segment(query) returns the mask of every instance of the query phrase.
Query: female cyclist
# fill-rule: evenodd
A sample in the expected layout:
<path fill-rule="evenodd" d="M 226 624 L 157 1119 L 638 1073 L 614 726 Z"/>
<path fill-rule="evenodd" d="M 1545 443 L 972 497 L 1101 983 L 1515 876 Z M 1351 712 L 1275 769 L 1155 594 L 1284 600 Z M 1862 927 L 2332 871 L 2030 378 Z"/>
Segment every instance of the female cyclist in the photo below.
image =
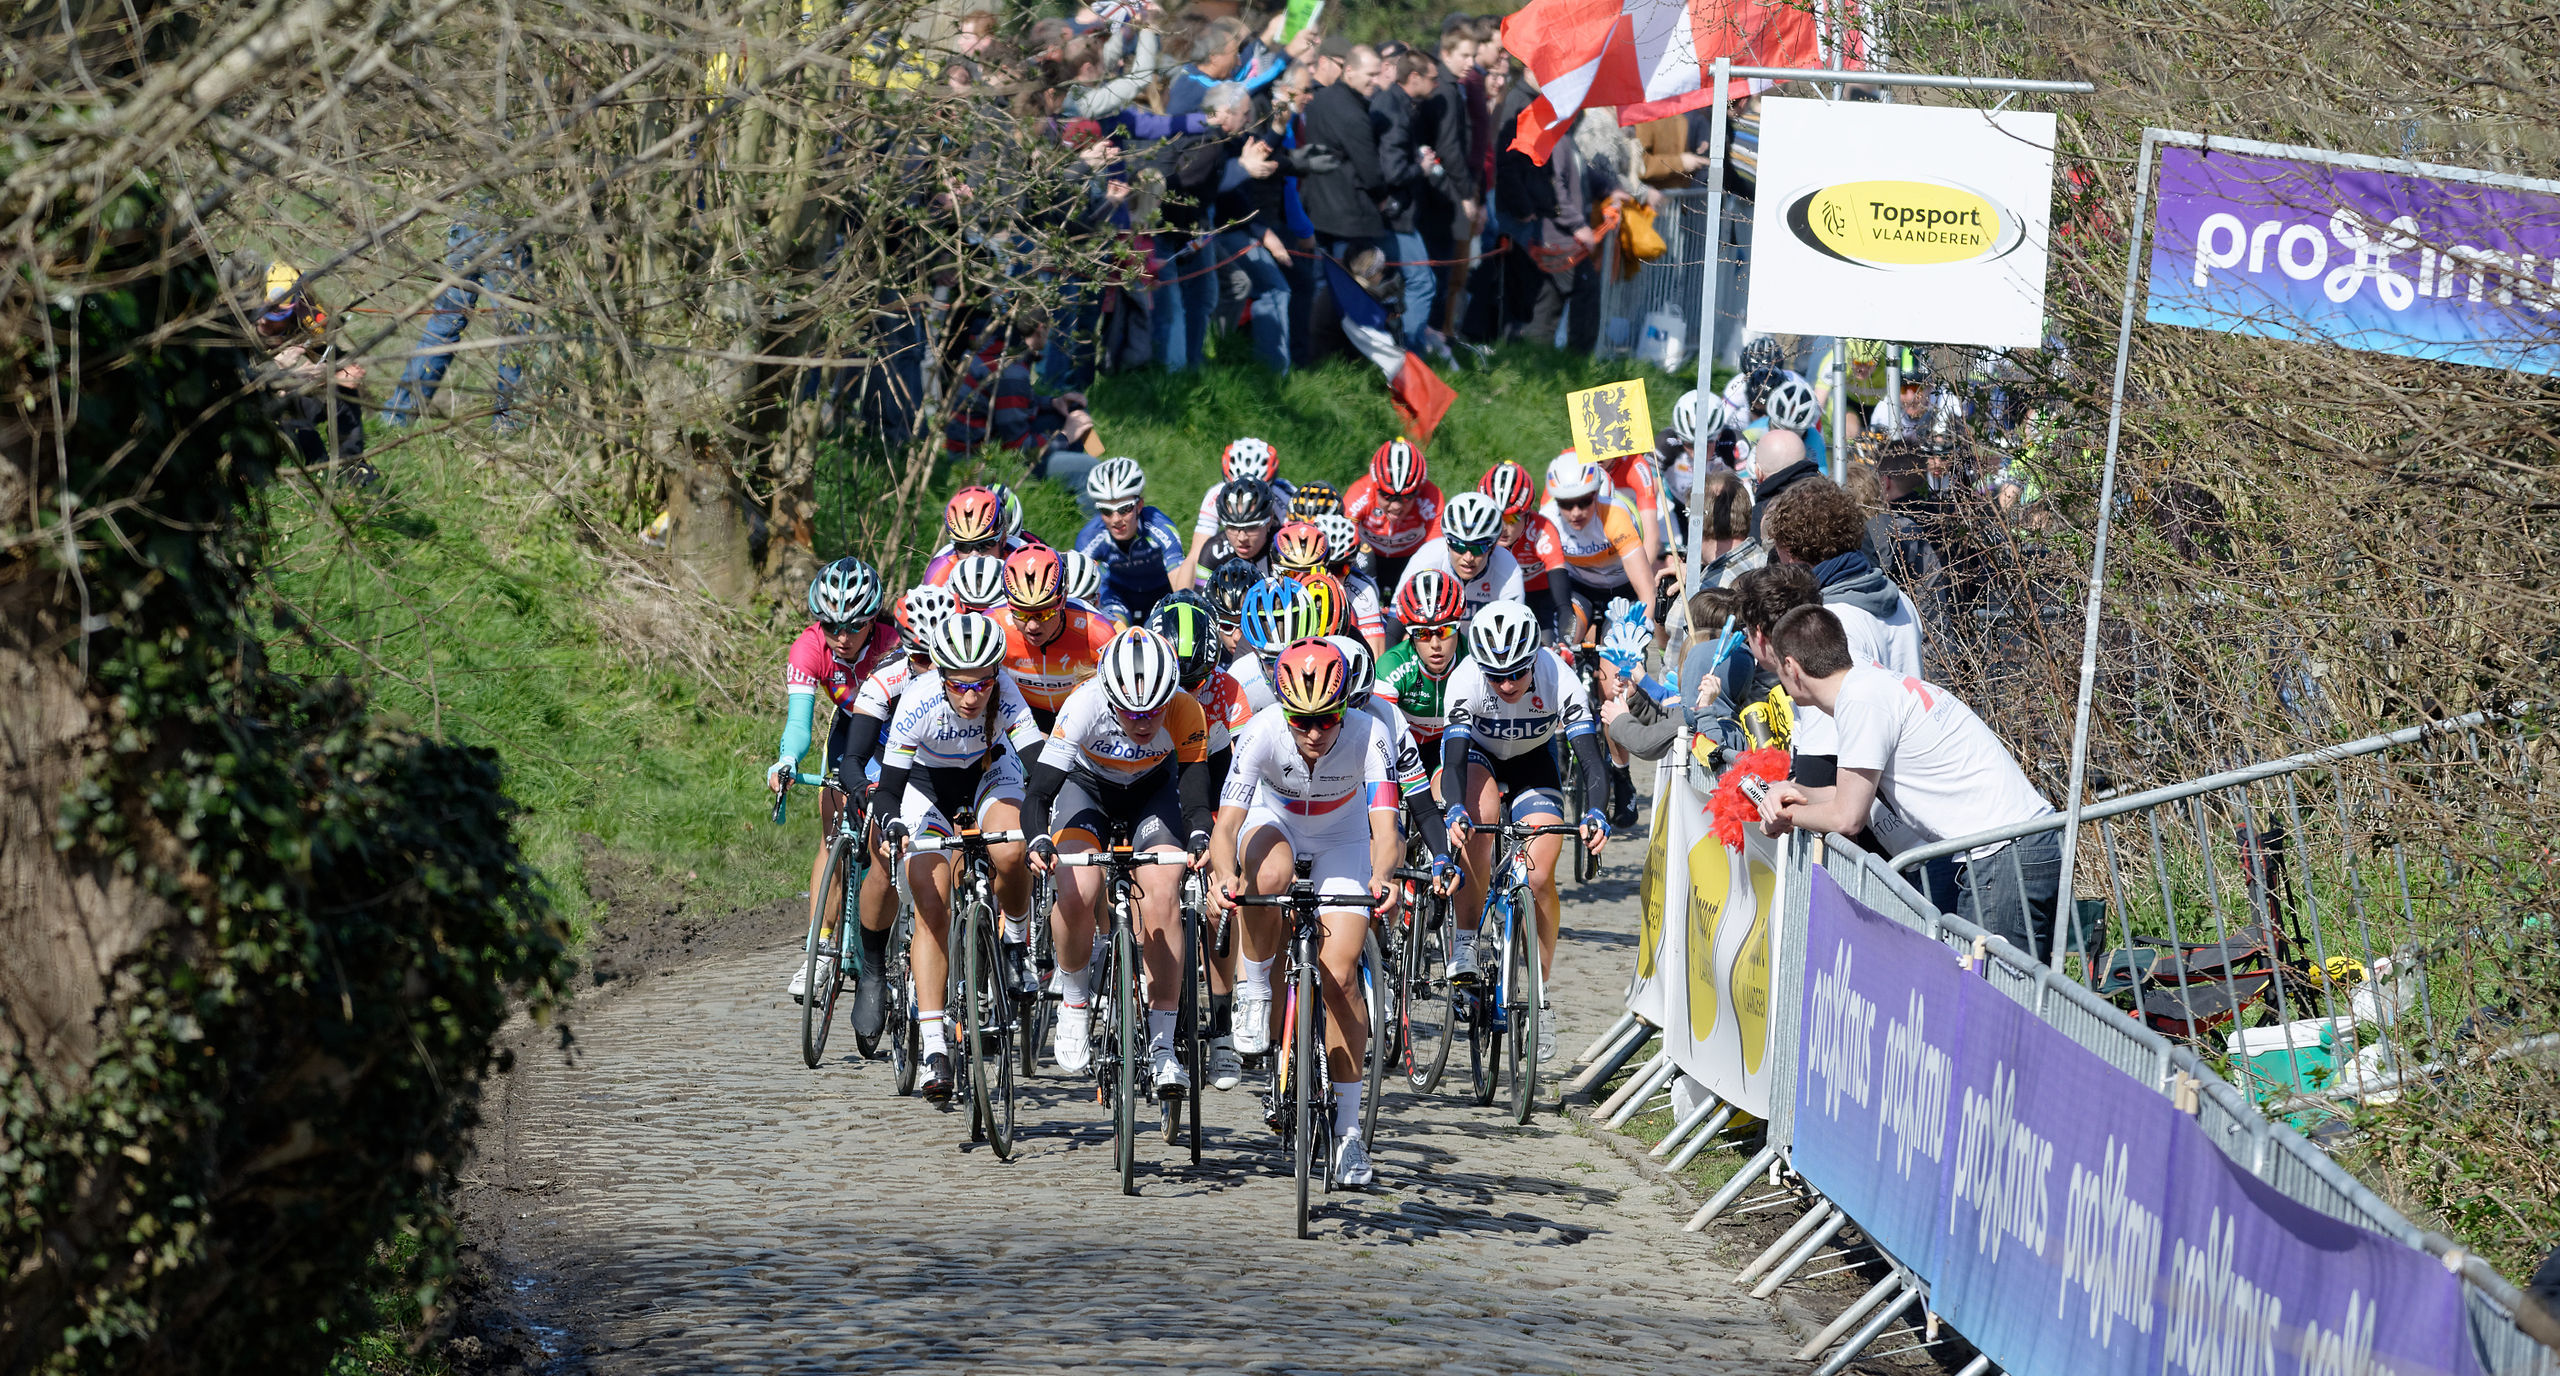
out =
<path fill-rule="evenodd" d="M 849 556 L 819 570 L 806 596 L 813 620 L 794 641 L 786 655 L 787 711 L 777 759 L 767 769 L 768 790 L 780 795 L 814 737 L 815 700 L 822 690 L 834 705 L 821 772 L 833 778 L 845 753 L 852 708 L 865 677 L 894 656 L 898 630 L 878 617 L 883 589 L 875 571 L 864 561 Z M 859 796 L 831 787 L 820 794 L 821 829 L 811 880 L 812 905 L 825 904 L 827 896 L 818 892 L 830 839 L 847 798 Z M 796 1001 L 805 993 L 806 966 L 796 963 L 788 991 Z"/>

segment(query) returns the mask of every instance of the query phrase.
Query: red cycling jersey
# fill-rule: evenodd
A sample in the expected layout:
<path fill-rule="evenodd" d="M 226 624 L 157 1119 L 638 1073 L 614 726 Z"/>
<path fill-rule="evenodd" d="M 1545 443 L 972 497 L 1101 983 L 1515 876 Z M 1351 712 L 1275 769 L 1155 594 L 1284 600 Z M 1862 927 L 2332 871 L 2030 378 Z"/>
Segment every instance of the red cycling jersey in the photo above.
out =
<path fill-rule="evenodd" d="M 875 623 L 851 662 L 838 659 L 827 646 L 824 632 L 814 623 L 808 626 L 791 645 L 786 657 L 786 690 L 816 689 L 824 692 L 840 708 L 851 708 L 863 680 L 895 654 L 899 635 L 895 622 L 884 617 Z"/>
<path fill-rule="evenodd" d="M 1399 519 L 1388 517 L 1375 480 L 1365 475 L 1354 482 L 1344 496 L 1343 512 L 1354 524 L 1364 542 L 1376 552 L 1393 558 L 1408 555 L 1422 544 L 1440 535 L 1440 520 L 1444 502 L 1442 490 L 1427 481 Z"/>
<path fill-rule="evenodd" d="M 1517 561 L 1522 571 L 1524 591 L 1541 591 L 1547 589 L 1548 569 L 1562 567 L 1566 561 L 1561 534 L 1551 520 L 1542 514 L 1532 513 L 1524 519 L 1518 536 L 1504 545 Z"/>
<path fill-rule="evenodd" d="M 1622 456 L 1608 465 L 1606 470 L 1618 495 L 1643 512 L 1657 512 L 1660 501 L 1660 479 L 1651 454 L 1640 452 Z"/>

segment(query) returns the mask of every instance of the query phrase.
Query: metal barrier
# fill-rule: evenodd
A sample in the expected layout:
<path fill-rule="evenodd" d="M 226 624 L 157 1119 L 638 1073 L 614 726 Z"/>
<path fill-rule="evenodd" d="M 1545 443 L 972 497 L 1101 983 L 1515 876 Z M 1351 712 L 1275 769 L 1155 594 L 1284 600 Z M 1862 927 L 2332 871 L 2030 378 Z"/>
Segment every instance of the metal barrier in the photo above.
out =
<path fill-rule="evenodd" d="M 1679 357 L 1666 365 L 1669 372 L 1694 367 L 1698 349 L 1713 342 L 1698 324 L 1705 270 L 1715 241 L 1707 216 L 1707 192 L 1703 190 L 1664 191 L 1654 226 L 1667 245 L 1663 256 L 1639 266 L 1633 275 L 1618 281 L 1615 238 L 1602 262 L 1601 325 L 1597 356 L 1626 356 L 1636 349 L 1648 314 L 1659 311 L 1677 315 L 1685 327 Z"/>

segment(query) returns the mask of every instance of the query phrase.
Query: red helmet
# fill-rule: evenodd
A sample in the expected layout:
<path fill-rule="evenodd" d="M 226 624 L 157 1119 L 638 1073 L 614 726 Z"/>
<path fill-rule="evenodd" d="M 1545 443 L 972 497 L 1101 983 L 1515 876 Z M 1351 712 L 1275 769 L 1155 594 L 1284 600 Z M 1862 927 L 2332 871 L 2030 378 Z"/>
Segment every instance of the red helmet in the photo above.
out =
<path fill-rule="evenodd" d="M 1320 639 L 1304 639 L 1292 644 L 1280 655 L 1272 674 L 1274 694 L 1286 715 L 1311 715 L 1344 710 L 1350 692 L 1348 666 L 1340 650 Z"/>
<path fill-rule="evenodd" d="M 1416 571 L 1397 594 L 1396 605 L 1400 620 L 1408 627 L 1432 627 L 1455 624 L 1464 618 L 1466 610 L 1460 584 L 1454 577 L 1439 570 L 1426 568 Z"/>
<path fill-rule="evenodd" d="M 1253 437 L 1242 437 L 1230 442 L 1222 454 L 1222 478 L 1231 481 L 1241 478 L 1252 478 L 1268 483 L 1276 477 L 1278 463 L 1276 449 L 1266 441 Z"/>
<path fill-rule="evenodd" d="M 1272 539 L 1272 555 L 1275 566 L 1282 572 L 1321 567 L 1327 563 L 1328 539 L 1322 530 L 1311 522 L 1293 521 L 1280 527 Z"/>
<path fill-rule="evenodd" d="M 1427 481 L 1427 467 L 1421 453 L 1405 438 L 1399 437 L 1380 446 L 1372 458 L 1369 468 L 1371 479 L 1381 494 L 1397 497 L 1407 497 L 1419 492 Z"/>
<path fill-rule="evenodd" d="M 1004 562 L 1003 579 L 1007 600 L 1017 610 L 1034 611 L 1057 605 L 1063 598 L 1064 574 L 1062 561 L 1056 552 L 1045 547 L 1033 546 L 1017 551 Z"/>
<path fill-rule="evenodd" d="M 1535 505 L 1535 483 L 1527 469 L 1517 462 L 1505 460 L 1489 468 L 1479 481 L 1477 490 L 1495 500 L 1506 520 L 1525 516 Z"/>
<path fill-rule="evenodd" d="M 962 488 L 947 504 L 944 524 L 945 536 L 955 547 L 992 546 L 1001 540 L 1003 525 L 1002 503 L 997 494 L 981 485 Z"/>

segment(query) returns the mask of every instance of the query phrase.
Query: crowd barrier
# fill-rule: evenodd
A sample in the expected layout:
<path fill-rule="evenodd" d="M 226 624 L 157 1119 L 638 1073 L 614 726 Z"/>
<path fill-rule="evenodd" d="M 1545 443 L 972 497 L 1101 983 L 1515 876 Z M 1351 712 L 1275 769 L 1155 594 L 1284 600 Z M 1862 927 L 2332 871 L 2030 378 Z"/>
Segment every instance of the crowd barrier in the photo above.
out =
<path fill-rule="evenodd" d="M 1645 920 L 1624 1020 L 1592 1047 L 1582 1086 L 1601 1084 L 1648 1045 L 1659 1047 L 1599 1113 L 1615 1125 L 1672 1085 L 1679 1119 L 1656 1153 L 1681 1164 L 1733 1125 L 1765 1120 L 1761 1149 L 1690 1221 L 1692 1230 L 1729 1210 L 1811 1205 L 1740 1277 L 1764 1296 L 1820 1260 L 1834 1272 L 1880 1260 L 1888 1272 L 1799 1353 L 1831 1376 L 1899 1325 L 1955 1332 L 1979 1351 L 1966 1376 L 1994 1366 L 2016 1373 L 2177 1372 L 2198 1376 L 2560 1376 L 2560 1353 L 2536 1338 L 2551 1317 L 2453 1240 L 2417 1227 L 2334 1162 L 2271 1106 L 2217 1075 L 2197 1054 L 2029 953 L 1937 907 L 1883 859 L 1811 836 L 1720 842 L 1682 751 L 1658 773 L 1653 838 L 1641 895 Z M 2317 769 L 2370 742 L 2199 781 L 2209 793 Z M 2375 740 L 2386 750 L 2482 724 L 2468 720 Z M 1756 1182 L 1790 1172 L 1796 1183 L 1748 1201 Z M 2178 801 L 2145 795 L 2110 815 Z M 1855 1248 L 1832 1245 L 1852 1224 L 1863 1238 Z"/>

